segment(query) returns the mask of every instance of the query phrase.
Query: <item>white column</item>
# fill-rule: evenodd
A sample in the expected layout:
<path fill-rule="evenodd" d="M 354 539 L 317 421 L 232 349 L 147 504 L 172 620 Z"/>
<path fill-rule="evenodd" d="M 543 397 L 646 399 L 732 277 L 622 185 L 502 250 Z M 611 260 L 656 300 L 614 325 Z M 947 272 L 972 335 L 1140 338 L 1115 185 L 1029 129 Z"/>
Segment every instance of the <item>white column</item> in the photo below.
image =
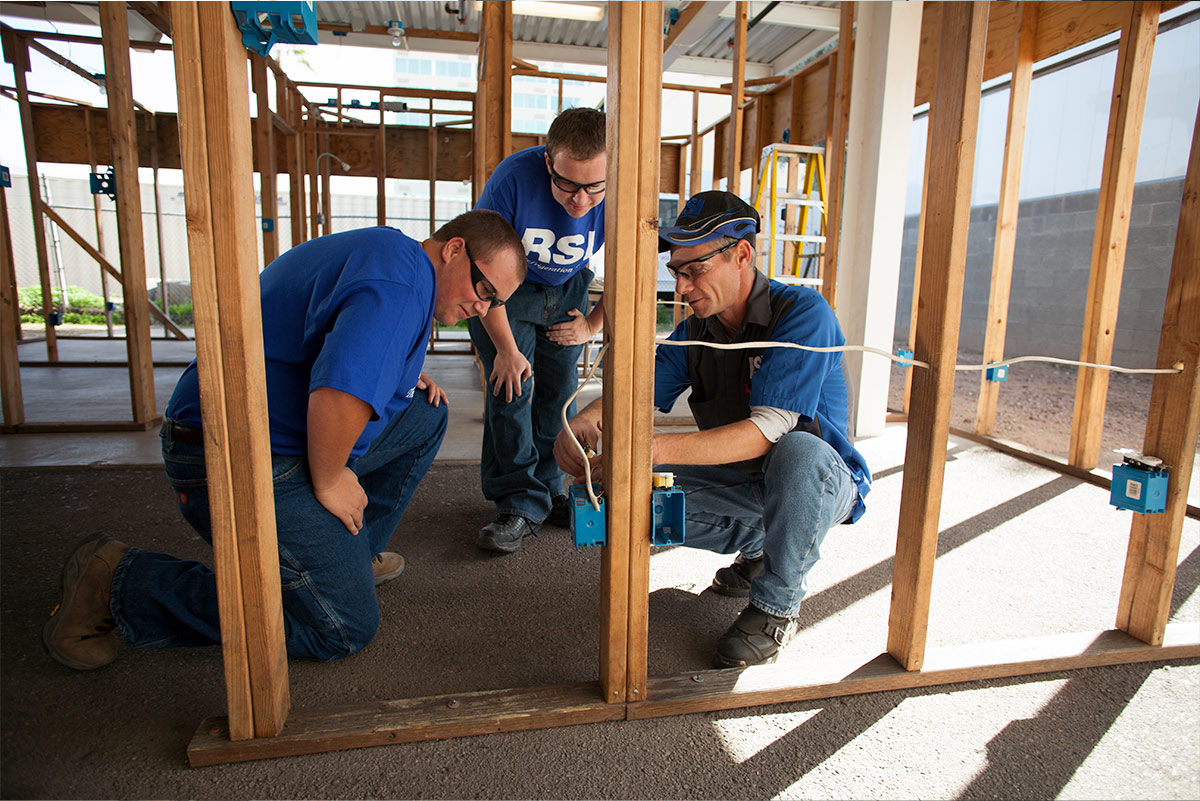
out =
<path fill-rule="evenodd" d="M 859 3 L 848 133 L 843 220 L 838 273 L 837 314 L 848 344 L 864 344 L 891 352 L 897 301 L 910 140 L 923 2 L 866 2 Z M 851 433 L 859 437 L 881 435 L 885 421 L 890 362 L 878 356 L 847 351 L 845 363 L 851 390 Z"/>

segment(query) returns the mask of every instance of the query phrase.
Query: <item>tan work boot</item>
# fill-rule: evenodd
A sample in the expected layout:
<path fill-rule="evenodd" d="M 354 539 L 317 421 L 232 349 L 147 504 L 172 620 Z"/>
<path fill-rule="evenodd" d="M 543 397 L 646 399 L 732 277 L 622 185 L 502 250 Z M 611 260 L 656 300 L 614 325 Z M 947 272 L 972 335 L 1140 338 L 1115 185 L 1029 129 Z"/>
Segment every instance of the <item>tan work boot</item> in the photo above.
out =
<path fill-rule="evenodd" d="M 129 547 L 101 532 L 96 532 L 82 540 L 67 559 L 62 572 L 62 599 L 43 628 L 43 643 L 48 653 L 59 662 L 79 670 L 89 670 L 104 666 L 116 658 L 118 646 L 114 620 L 109 609 L 111 588 L 115 569 Z"/>
<path fill-rule="evenodd" d="M 405 567 L 405 559 L 398 553 L 384 551 L 373 557 L 372 565 L 374 584 L 378 586 L 401 575 Z"/>

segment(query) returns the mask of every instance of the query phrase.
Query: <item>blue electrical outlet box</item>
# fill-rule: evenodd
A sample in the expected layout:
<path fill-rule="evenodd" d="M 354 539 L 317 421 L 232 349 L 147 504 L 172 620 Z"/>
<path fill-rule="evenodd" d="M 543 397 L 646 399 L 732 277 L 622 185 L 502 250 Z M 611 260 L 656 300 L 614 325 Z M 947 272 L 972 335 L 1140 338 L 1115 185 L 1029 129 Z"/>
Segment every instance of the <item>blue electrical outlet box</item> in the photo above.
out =
<path fill-rule="evenodd" d="M 50 326 L 55 327 L 59 326 L 63 324 L 63 314 L 59 312 L 51 312 L 47 317 L 47 321 Z"/>
<path fill-rule="evenodd" d="M 1008 373 L 1009 365 L 1003 365 L 996 367 L 988 367 L 985 371 L 985 380 L 991 382 L 1006 382 Z"/>
<path fill-rule="evenodd" d="M 10 171 L 8 167 L 0 166 L 0 186 L 8 188 L 7 187 L 12 187 Z"/>
<path fill-rule="evenodd" d="M 230 2 L 231 7 L 242 33 L 243 45 L 265 57 L 276 42 L 299 44 L 317 44 L 317 23 L 314 3 L 310 1 L 295 2 Z"/>
<path fill-rule="evenodd" d="M 685 498 L 683 490 L 677 487 L 653 489 L 651 496 L 653 527 L 651 541 L 653 545 L 683 545 L 685 538 Z"/>
<path fill-rule="evenodd" d="M 1165 468 L 1153 457 L 1132 458 L 1126 455 L 1124 463 L 1114 466 L 1110 492 L 1110 503 L 1119 508 L 1147 514 L 1164 512 L 1169 481 L 1169 475 Z M 1147 464 L 1143 459 L 1154 459 L 1153 463 Z"/>
<path fill-rule="evenodd" d="M 594 486 L 598 496 L 600 509 L 596 511 L 588 496 L 586 486 L 581 483 L 569 487 L 568 496 L 571 512 L 571 526 L 574 536 L 576 548 L 607 544 L 605 519 L 605 510 L 604 497 L 600 494 L 602 490 L 598 484 Z"/>
<path fill-rule="evenodd" d="M 914 355 L 914 351 L 907 349 L 898 349 L 897 354 L 898 357 L 903 360 L 908 359 L 912 359 Z M 906 367 L 911 367 L 913 363 L 909 362 L 901 361 L 899 366 Z"/>
<path fill-rule="evenodd" d="M 93 195 L 103 194 L 107 195 L 110 199 L 115 200 L 116 189 L 115 186 L 115 176 L 112 166 L 106 172 L 100 173 L 89 173 L 90 183 L 90 190 Z"/>
<path fill-rule="evenodd" d="M 274 218 L 262 218 L 261 223 L 261 227 L 263 232 L 270 232 L 274 231 Z"/>

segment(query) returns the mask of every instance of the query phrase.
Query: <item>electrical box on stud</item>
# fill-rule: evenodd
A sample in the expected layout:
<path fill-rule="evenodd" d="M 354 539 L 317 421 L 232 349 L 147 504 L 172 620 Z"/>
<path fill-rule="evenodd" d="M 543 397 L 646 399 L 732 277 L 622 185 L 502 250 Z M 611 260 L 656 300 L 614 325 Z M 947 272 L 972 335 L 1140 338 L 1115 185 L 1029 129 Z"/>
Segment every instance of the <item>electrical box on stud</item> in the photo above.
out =
<path fill-rule="evenodd" d="M 651 539 L 652 545 L 684 545 L 685 535 L 685 497 L 682 489 L 674 486 L 674 473 L 654 473 L 651 500 L 653 524 Z"/>
<path fill-rule="evenodd" d="M 1110 503 L 1118 508 L 1125 509 L 1140 513 L 1161 513 L 1165 511 L 1167 493 L 1169 482 L 1168 468 L 1156 457 L 1143 455 L 1128 448 L 1115 451 L 1123 456 L 1123 464 L 1114 465 L 1110 494 Z"/>
<path fill-rule="evenodd" d="M 988 367 L 985 371 L 985 380 L 989 382 L 1003 382 L 1007 381 L 1008 371 L 1008 365 L 1001 365 L 996 367 Z"/>
<path fill-rule="evenodd" d="M 317 23 L 314 3 L 310 0 L 298 2 L 230 2 L 231 7 L 242 34 L 243 45 L 265 57 L 273 45 L 279 42 L 298 44 L 317 44 Z"/>
<path fill-rule="evenodd" d="M 586 485 L 576 483 L 569 488 L 568 497 L 571 513 L 571 524 L 576 548 L 607 544 L 605 520 L 605 508 L 603 496 L 598 493 L 602 491 L 599 485 L 595 485 L 598 494 L 599 510 L 594 508 L 588 495 Z"/>

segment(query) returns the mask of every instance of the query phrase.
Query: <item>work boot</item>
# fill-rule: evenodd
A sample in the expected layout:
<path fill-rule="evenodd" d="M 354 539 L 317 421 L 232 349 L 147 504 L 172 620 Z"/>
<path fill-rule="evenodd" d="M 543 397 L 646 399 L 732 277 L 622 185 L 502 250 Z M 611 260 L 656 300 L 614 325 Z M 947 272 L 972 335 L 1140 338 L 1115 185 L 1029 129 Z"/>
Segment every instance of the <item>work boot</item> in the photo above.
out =
<path fill-rule="evenodd" d="M 502 553 L 511 553 L 521 549 L 523 537 L 534 534 L 540 527 L 525 518 L 511 514 L 501 514 L 492 522 L 481 528 L 475 545 L 480 549 Z"/>
<path fill-rule="evenodd" d="M 570 529 L 570 506 L 567 496 L 560 495 L 553 498 L 551 511 L 545 520 L 543 524 L 561 528 Z"/>
<path fill-rule="evenodd" d="M 67 559 L 62 572 L 62 599 L 43 628 L 42 640 L 47 652 L 56 660 L 77 670 L 89 670 L 104 666 L 116 658 L 119 644 L 110 607 L 110 597 L 114 571 L 129 547 L 101 532 L 96 532 L 82 540 Z"/>
<path fill-rule="evenodd" d="M 774 662 L 780 650 L 794 634 L 796 627 L 796 619 L 774 616 L 752 605 L 748 605 L 733 624 L 718 641 L 712 662 L 716 668 L 741 667 Z"/>
<path fill-rule="evenodd" d="M 378 586 L 391 580 L 402 574 L 405 568 L 405 559 L 398 553 L 385 551 L 374 556 L 372 562 L 372 568 L 375 586 Z"/>
<path fill-rule="evenodd" d="M 711 587 L 712 591 L 723 596 L 736 597 L 748 597 L 752 580 L 763 570 L 763 559 L 761 555 L 751 560 L 740 553 L 731 565 L 718 569 L 714 576 Z"/>

